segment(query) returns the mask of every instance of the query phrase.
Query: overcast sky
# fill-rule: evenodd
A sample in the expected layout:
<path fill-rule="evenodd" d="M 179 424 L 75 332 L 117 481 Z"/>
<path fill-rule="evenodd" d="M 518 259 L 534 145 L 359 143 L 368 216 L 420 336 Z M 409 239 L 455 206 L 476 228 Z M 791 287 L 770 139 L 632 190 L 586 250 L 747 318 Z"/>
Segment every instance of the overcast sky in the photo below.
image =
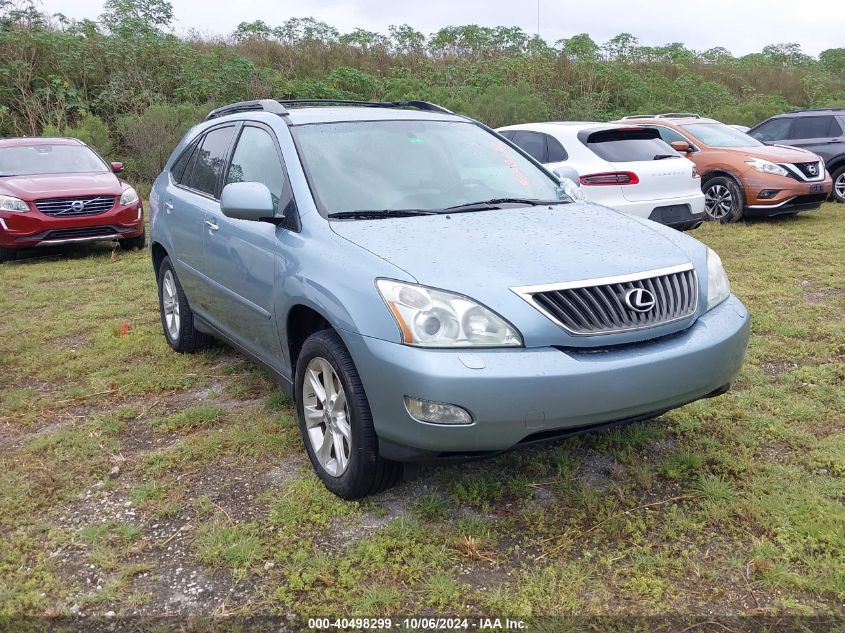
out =
<path fill-rule="evenodd" d="M 631 32 L 645 45 L 657 45 L 678 41 L 697 51 L 722 45 L 737 55 L 758 52 L 769 43 L 799 42 L 806 53 L 815 55 L 828 48 L 845 47 L 845 8 L 842 0 L 816 0 L 812 2 L 791 0 L 622 0 L 540 0 L 540 34 L 549 42 L 587 31 L 599 44 L 621 32 Z M 537 0 L 305 0 L 172 0 L 178 33 L 194 29 L 209 35 L 229 35 L 241 21 L 262 20 L 274 27 L 291 17 L 315 17 L 345 32 L 357 27 L 383 32 L 392 24 L 409 24 L 427 35 L 443 26 L 465 24 L 518 26 L 531 34 L 537 31 Z M 101 12 L 102 0 L 41 0 L 49 13 L 61 12 L 71 18 L 96 18 Z"/>

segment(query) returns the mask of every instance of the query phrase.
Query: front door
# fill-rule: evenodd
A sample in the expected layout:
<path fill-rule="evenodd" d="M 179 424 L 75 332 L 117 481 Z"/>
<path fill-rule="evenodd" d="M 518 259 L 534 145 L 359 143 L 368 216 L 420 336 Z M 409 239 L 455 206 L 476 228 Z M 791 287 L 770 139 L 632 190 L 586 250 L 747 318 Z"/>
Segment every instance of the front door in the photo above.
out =
<path fill-rule="evenodd" d="M 224 216 L 217 205 L 216 210 L 209 214 L 209 223 L 204 236 L 208 273 L 217 289 L 217 299 L 211 307 L 210 317 L 217 327 L 266 363 L 277 368 L 282 358 L 277 325 L 274 316 L 274 285 L 277 274 L 277 251 L 280 233 L 289 229 L 272 223 L 235 219 Z M 271 192 L 279 216 L 290 196 L 290 187 L 287 181 L 279 149 L 272 131 L 257 123 L 248 123 L 242 128 L 222 185 L 237 182 L 259 182 L 265 184 Z"/>

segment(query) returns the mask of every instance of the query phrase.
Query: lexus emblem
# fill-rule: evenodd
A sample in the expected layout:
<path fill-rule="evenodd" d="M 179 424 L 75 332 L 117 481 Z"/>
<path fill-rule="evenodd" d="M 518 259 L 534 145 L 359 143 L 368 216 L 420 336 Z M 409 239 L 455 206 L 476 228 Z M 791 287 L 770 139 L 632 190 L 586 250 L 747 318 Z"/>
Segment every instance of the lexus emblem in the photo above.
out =
<path fill-rule="evenodd" d="M 647 312 L 654 308 L 656 303 L 654 295 L 650 291 L 643 288 L 633 288 L 624 294 L 624 304 L 634 311 L 641 313 Z"/>
<path fill-rule="evenodd" d="M 81 211 L 85 208 L 85 203 L 79 200 L 76 200 L 71 203 L 70 207 L 72 211 L 77 212 Z"/>

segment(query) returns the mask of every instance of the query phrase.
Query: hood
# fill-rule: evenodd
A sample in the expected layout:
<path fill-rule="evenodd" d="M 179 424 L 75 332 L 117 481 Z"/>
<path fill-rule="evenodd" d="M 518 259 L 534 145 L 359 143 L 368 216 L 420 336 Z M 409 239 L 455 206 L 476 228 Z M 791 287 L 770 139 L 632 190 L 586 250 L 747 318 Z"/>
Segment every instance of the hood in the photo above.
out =
<path fill-rule="evenodd" d="M 776 163 L 794 163 L 818 161 L 819 157 L 814 153 L 800 148 L 780 145 L 774 145 L 772 146 L 749 147 L 743 148 L 720 148 L 721 151 L 728 151 L 748 156 L 756 157 Z"/>
<path fill-rule="evenodd" d="M 560 205 L 390 219 L 331 221 L 331 227 L 339 235 L 401 268 L 422 284 L 462 293 L 482 301 L 508 287 L 580 280 L 634 273 L 686 263 L 692 260 L 679 244 L 663 235 L 660 226 L 651 227 L 619 212 L 592 203 L 573 203 Z"/>
<path fill-rule="evenodd" d="M 44 175 L 0 177 L 0 191 L 19 198 L 29 201 L 45 198 L 52 198 L 68 196 L 99 195 L 119 195 L 123 187 L 121 182 L 111 171 L 101 173 L 54 174 Z"/>

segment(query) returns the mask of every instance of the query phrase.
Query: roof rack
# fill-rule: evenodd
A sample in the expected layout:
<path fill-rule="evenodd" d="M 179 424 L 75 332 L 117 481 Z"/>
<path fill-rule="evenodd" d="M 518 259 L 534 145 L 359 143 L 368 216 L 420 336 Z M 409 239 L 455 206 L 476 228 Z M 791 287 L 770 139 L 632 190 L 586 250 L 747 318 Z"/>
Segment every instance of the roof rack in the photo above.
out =
<path fill-rule="evenodd" d="M 829 107 L 825 108 L 805 108 L 801 109 L 791 110 L 787 113 L 817 112 L 830 111 L 841 111 L 845 110 L 845 107 Z"/>
<path fill-rule="evenodd" d="M 319 106 L 351 106 L 366 107 L 399 108 L 408 107 L 426 111 L 437 112 L 444 114 L 454 114 L 453 112 L 441 106 L 426 101 L 418 100 L 390 101 L 366 101 L 335 99 L 291 99 L 279 101 L 284 106 L 296 107 Z"/>
<path fill-rule="evenodd" d="M 226 115 L 252 111 L 262 111 L 284 116 L 289 114 L 288 107 L 327 106 L 347 106 L 393 108 L 414 108 L 425 111 L 436 112 L 444 114 L 455 114 L 444 107 L 429 102 L 418 100 L 392 101 L 377 102 L 334 99 L 298 99 L 282 100 L 262 99 L 234 103 L 214 109 L 204 119 L 210 120 Z"/>
<path fill-rule="evenodd" d="M 204 118 L 208 120 L 231 114 L 250 111 L 263 111 L 268 112 L 282 116 L 288 114 L 287 109 L 278 101 L 270 99 L 263 99 L 259 100 L 255 100 L 239 102 L 220 107 L 213 110 Z"/>
<path fill-rule="evenodd" d="M 703 117 L 696 113 L 690 113 L 678 112 L 676 113 L 646 114 L 634 115 L 622 117 L 622 120 L 652 118 L 694 118 L 699 119 Z"/>

